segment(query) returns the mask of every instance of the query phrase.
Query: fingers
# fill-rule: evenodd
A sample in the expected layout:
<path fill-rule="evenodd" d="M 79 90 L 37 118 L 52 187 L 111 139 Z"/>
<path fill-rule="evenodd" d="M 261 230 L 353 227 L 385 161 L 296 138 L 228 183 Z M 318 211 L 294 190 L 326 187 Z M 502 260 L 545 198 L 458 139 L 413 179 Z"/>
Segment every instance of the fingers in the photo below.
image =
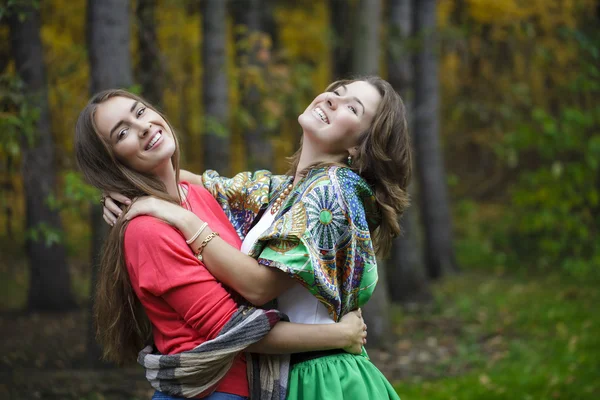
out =
<path fill-rule="evenodd" d="M 113 226 L 116 221 L 116 220 L 114 221 L 108 217 L 107 216 L 106 214 L 103 214 L 103 218 L 108 225 Z"/>
<path fill-rule="evenodd" d="M 125 221 L 126 220 L 130 220 L 139 215 L 145 214 L 143 213 L 145 212 L 138 207 L 132 206 L 124 216 Z"/>
<path fill-rule="evenodd" d="M 105 197 L 104 208 L 106 214 L 108 212 L 113 214 L 113 217 L 119 217 L 122 213 L 122 211 L 120 207 L 119 208 L 119 203 L 116 203 L 111 197 Z"/>
<path fill-rule="evenodd" d="M 362 340 L 362 344 L 363 346 L 366 345 L 367 341 L 367 327 L 366 323 L 363 322 L 363 326 L 362 330 L 363 330 Z M 361 318 L 362 320 L 362 317 Z"/>
<path fill-rule="evenodd" d="M 109 194 L 103 193 L 102 206 L 103 204 L 103 218 L 106 223 L 112 226 L 117 222 L 117 218 L 122 215 L 122 211 L 119 205 L 122 204 L 131 204 L 131 200 L 124 196 L 118 193 L 112 192 L 107 193 Z"/>
<path fill-rule="evenodd" d="M 109 192 L 107 195 L 107 203 L 108 205 L 108 200 L 109 198 L 118 202 L 122 204 L 126 204 L 127 205 L 131 204 L 131 199 L 118 193 L 114 192 Z"/>

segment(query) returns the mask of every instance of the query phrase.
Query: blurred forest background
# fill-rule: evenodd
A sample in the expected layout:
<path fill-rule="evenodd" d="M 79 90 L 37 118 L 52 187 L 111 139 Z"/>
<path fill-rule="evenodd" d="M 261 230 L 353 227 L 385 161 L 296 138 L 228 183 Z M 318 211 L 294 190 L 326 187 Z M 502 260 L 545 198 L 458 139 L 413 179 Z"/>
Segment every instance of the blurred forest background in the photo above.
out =
<path fill-rule="evenodd" d="M 375 73 L 390 81 L 408 104 L 415 155 L 415 173 L 411 190 L 414 204 L 402 219 L 405 235 L 396 241 L 392 255 L 380 264 L 381 281 L 367 311 L 370 355 L 405 399 L 600 399 L 600 245 L 600 1 L 589 0 L 1 0 L 0 7 L 0 397 L 14 399 L 145 399 L 153 393 L 138 367 L 116 368 L 102 363 L 90 332 L 89 311 L 95 262 L 106 228 L 100 216 L 99 194 L 83 182 L 74 162 L 73 140 L 76 117 L 93 92 L 112 87 L 124 87 L 142 95 L 163 110 L 180 135 L 184 168 L 198 173 L 209 167 L 226 174 L 265 167 L 282 174 L 301 137 L 296 120 L 308 103 L 334 79 Z"/>

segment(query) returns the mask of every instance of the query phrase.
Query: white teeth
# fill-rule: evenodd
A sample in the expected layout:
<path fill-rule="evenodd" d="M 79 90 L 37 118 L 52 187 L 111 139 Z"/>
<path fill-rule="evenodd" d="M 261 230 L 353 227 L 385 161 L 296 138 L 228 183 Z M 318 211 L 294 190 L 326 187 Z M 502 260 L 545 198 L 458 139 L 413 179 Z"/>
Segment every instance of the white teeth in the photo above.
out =
<path fill-rule="evenodd" d="M 147 146 L 146 149 L 147 150 L 151 149 L 161 137 L 162 136 L 161 133 L 157 133 L 150 142 Z"/>
<path fill-rule="evenodd" d="M 323 110 L 319 107 L 315 107 L 313 111 L 317 114 L 317 115 L 324 123 L 328 124 L 330 123 L 326 115 Z"/>

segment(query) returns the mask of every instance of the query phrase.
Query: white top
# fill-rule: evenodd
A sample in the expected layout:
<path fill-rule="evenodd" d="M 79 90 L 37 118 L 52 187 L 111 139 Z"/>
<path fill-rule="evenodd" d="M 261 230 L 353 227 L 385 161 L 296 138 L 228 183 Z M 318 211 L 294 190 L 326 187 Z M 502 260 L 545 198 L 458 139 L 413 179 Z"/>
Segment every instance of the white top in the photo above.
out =
<path fill-rule="evenodd" d="M 284 313 L 289 317 L 291 322 L 310 324 L 318 324 L 335 323 L 329 315 L 324 305 L 318 300 L 303 286 L 299 283 L 295 283 L 290 289 L 283 293 L 278 298 L 278 309 Z M 258 239 L 271 225 L 274 221 L 275 215 L 271 214 L 270 207 L 263 213 L 261 218 L 256 224 L 248 233 L 243 242 L 240 250 L 247 255 Z"/>

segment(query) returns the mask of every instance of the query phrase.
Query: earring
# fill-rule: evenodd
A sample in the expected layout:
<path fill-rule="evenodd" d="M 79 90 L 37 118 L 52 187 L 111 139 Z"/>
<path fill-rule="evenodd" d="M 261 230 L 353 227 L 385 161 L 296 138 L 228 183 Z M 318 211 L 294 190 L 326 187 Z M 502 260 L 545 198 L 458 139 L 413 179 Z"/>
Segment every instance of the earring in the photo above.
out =
<path fill-rule="evenodd" d="M 349 155 L 347 161 L 348 166 L 351 166 L 352 164 L 352 157 L 353 156 Z"/>

